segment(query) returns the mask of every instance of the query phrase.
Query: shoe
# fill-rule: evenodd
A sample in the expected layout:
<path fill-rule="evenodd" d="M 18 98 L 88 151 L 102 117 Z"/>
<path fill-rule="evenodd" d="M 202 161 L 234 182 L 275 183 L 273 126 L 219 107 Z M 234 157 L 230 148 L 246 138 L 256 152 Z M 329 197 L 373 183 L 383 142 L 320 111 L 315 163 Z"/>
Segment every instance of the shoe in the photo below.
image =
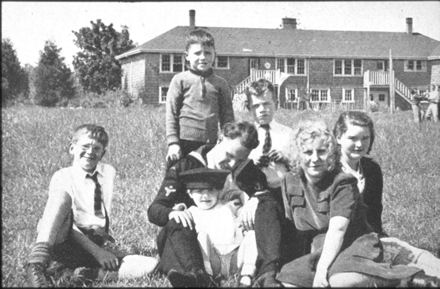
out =
<path fill-rule="evenodd" d="M 253 287 L 259 288 L 261 287 L 278 288 L 282 287 L 281 283 L 279 282 L 275 279 L 276 273 L 275 271 L 268 271 L 259 276 L 254 282 L 252 286 Z"/>
<path fill-rule="evenodd" d="M 50 281 L 48 279 L 46 275 L 46 266 L 45 266 L 41 263 L 28 263 L 26 266 L 26 278 L 29 286 L 32 287 L 51 287 L 52 285 Z"/>
<path fill-rule="evenodd" d="M 174 269 L 172 269 L 168 272 L 167 277 L 172 286 L 176 288 L 186 288 L 197 287 L 197 278 L 196 274 L 192 272 L 188 272 L 182 273 Z"/>
<path fill-rule="evenodd" d="M 181 273 L 174 269 L 172 269 L 168 272 L 167 277 L 173 287 L 186 288 L 213 288 L 217 287 L 217 284 L 211 276 L 205 272 L 201 271 L 193 272 L 187 272 Z"/>
<path fill-rule="evenodd" d="M 421 272 L 416 273 L 408 283 L 408 287 L 422 287 L 439 288 L 440 286 L 440 279 L 433 276 L 426 275 L 424 271 L 419 271 Z"/>

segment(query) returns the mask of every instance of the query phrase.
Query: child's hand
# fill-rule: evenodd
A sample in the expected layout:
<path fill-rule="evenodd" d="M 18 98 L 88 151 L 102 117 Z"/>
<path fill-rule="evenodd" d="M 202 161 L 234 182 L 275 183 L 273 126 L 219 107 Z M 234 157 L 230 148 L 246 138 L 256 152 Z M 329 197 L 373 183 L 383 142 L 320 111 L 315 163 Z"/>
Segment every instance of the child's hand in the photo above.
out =
<path fill-rule="evenodd" d="M 272 149 L 268 154 L 268 156 L 271 161 L 278 162 L 282 162 L 286 160 L 287 159 L 281 151 L 276 150 Z"/>
<path fill-rule="evenodd" d="M 312 288 L 313 287 L 329 287 L 329 284 L 327 278 L 327 270 L 317 270 L 314 279 Z"/>
<path fill-rule="evenodd" d="M 181 210 L 173 210 L 175 211 L 171 211 L 169 215 L 169 220 L 174 219 L 176 223 L 181 223 L 184 227 L 188 227 L 192 230 L 194 227 L 193 225 L 194 223 L 192 214 L 187 210 L 179 211 Z"/>
<path fill-rule="evenodd" d="M 167 157 L 166 155 L 166 161 L 175 161 L 181 158 L 181 149 L 179 145 L 177 144 L 173 144 L 168 147 Z"/>
<path fill-rule="evenodd" d="M 255 219 L 255 214 L 258 204 L 258 200 L 256 197 L 252 197 L 244 204 L 239 214 L 240 227 L 245 231 L 252 230 L 254 229 Z"/>
<path fill-rule="evenodd" d="M 94 255 L 100 266 L 106 270 L 114 271 L 118 270 L 119 264 L 118 258 L 112 253 L 102 248 L 99 248 L 99 249 Z"/>

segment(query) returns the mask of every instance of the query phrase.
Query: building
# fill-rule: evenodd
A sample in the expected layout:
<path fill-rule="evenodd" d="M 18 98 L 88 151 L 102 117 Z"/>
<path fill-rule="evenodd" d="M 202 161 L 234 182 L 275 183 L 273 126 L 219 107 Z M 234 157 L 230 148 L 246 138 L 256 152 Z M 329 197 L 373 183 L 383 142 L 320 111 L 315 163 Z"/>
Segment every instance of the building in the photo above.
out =
<path fill-rule="evenodd" d="M 168 86 L 174 74 L 185 69 L 184 44 L 187 33 L 196 27 L 206 29 L 215 37 L 217 57 L 214 66 L 216 73 L 228 81 L 233 92 L 232 96 L 241 94 L 249 82 L 263 77 L 273 82 L 277 88 L 277 96 L 281 107 L 291 108 L 298 106 L 298 99 L 309 91 L 313 108 L 318 108 L 343 106 L 353 109 L 364 109 L 373 101 L 382 108 L 410 109 L 409 92 L 412 88 L 425 91 L 431 82 L 440 83 L 440 41 L 428 37 L 413 31 L 412 18 L 406 18 L 406 31 L 398 32 L 303 30 L 297 28 L 296 18 L 282 18 L 282 29 L 207 27 L 195 26 L 195 10 L 189 10 L 189 26 L 178 26 L 135 48 L 116 57 L 122 65 L 123 74 L 122 78 L 123 88 L 135 97 L 140 97 L 144 103 L 164 103 Z"/>

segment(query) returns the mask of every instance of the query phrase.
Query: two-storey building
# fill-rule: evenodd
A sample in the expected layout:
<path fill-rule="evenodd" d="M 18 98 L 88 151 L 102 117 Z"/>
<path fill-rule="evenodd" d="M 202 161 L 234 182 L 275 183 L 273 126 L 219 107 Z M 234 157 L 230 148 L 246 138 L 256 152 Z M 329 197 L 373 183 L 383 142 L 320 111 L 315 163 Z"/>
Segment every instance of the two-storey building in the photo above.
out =
<path fill-rule="evenodd" d="M 117 57 L 122 65 L 123 72 L 122 79 L 123 87 L 134 97 L 140 97 L 144 103 L 164 103 L 168 86 L 174 74 L 186 70 L 184 53 L 185 37 L 192 28 L 203 28 L 210 32 L 215 38 L 217 56 L 214 65 L 215 72 L 227 80 L 233 92 L 232 96 L 241 94 L 249 82 L 261 78 L 266 78 L 274 83 L 277 88 L 277 95 L 280 107 L 295 107 L 299 97 L 309 91 L 311 95 L 311 103 L 314 108 L 345 106 L 356 109 L 365 108 L 372 100 L 381 107 L 388 108 L 390 104 L 395 103 L 395 107 L 401 109 L 409 109 L 409 91 L 413 88 L 425 91 L 431 83 L 440 84 L 440 41 L 428 37 L 413 31 L 412 18 L 406 18 L 406 31 L 400 32 L 344 31 L 310 30 L 297 29 L 296 18 L 282 18 L 282 28 L 274 29 L 214 27 L 201 27 L 195 25 L 195 11 L 190 9 L 189 26 L 178 26 L 139 46 Z"/>

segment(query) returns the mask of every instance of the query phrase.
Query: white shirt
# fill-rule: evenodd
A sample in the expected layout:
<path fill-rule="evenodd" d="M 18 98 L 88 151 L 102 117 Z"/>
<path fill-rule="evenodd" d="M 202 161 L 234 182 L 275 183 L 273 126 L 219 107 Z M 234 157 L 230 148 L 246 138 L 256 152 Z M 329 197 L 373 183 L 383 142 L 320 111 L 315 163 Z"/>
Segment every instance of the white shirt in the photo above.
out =
<path fill-rule="evenodd" d="M 93 226 L 105 227 L 105 218 L 95 217 L 94 202 L 95 183 L 91 178 L 86 178 L 87 172 L 76 166 L 70 166 L 59 170 L 53 175 L 49 186 L 49 195 L 63 192 L 67 192 L 72 199 L 72 207 L 74 220 L 74 224 L 81 228 L 89 228 Z M 98 171 L 97 181 L 101 186 L 103 202 L 108 215 L 110 215 L 113 192 L 114 180 L 117 171 L 110 165 L 102 163 L 98 163 L 95 171 L 91 175 Z M 101 211 L 105 214 L 104 206 Z"/>
<path fill-rule="evenodd" d="M 289 160 L 290 163 L 293 159 L 294 133 L 293 129 L 279 123 L 274 120 L 269 125 L 272 145 L 271 148 L 282 152 Z M 266 176 L 270 188 L 277 188 L 281 186 L 281 182 L 288 169 L 284 163 L 270 161 L 268 166 L 261 169 Z M 254 160 L 255 163 L 262 155 L 263 147 L 267 131 L 258 124 L 255 124 L 258 132 L 259 146 L 250 152 L 249 158 Z"/>
<path fill-rule="evenodd" d="M 202 210 L 196 206 L 192 206 L 188 209 L 192 214 L 197 233 L 202 232 L 207 234 L 212 244 L 219 253 L 223 255 L 228 254 L 238 247 L 239 247 L 243 239 L 243 235 L 242 230 L 238 227 L 239 223 L 237 218 L 229 204 L 223 204 L 219 203 L 214 207 L 208 210 Z"/>

